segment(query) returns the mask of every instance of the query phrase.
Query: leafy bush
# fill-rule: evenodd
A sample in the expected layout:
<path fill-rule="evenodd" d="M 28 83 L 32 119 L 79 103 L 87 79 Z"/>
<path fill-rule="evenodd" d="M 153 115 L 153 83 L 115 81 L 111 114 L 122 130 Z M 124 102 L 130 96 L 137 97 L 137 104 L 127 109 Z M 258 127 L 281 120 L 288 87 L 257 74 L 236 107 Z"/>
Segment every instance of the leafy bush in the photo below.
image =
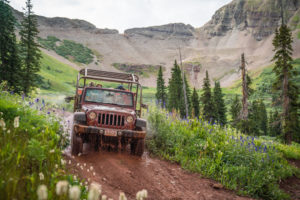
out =
<path fill-rule="evenodd" d="M 238 191 L 239 194 L 266 199 L 284 199 L 289 197 L 279 189 L 278 182 L 282 179 L 291 176 L 296 173 L 297 169 L 289 165 L 288 161 L 284 157 L 300 159 L 300 147 L 297 145 L 288 146 L 269 140 L 244 135 L 231 128 L 225 128 L 218 125 L 208 123 L 201 120 L 194 119 L 190 120 L 181 120 L 174 114 L 160 110 L 154 109 L 149 112 L 148 120 L 154 132 L 152 139 L 148 143 L 149 150 L 153 153 L 171 161 L 177 162 L 184 168 L 194 172 L 197 172 L 221 182 L 226 187 Z"/>

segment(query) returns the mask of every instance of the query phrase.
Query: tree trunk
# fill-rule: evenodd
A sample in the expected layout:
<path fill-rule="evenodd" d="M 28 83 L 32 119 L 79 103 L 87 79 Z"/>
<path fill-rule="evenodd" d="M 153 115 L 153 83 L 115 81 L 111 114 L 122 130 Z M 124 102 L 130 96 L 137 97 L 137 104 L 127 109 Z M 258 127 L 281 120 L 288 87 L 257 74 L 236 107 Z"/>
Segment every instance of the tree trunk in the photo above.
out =
<path fill-rule="evenodd" d="M 248 98 L 247 83 L 246 68 L 245 63 L 245 59 L 244 52 L 241 56 L 241 65 L 242 81 L 242 92 L 243 96 L 242 103 L 242 117 L 240 117 L 244 120 L 247 120 L 248 118 Z"/>
<path fill-rule="evenodd" d="M 286 68 L 284 68 L 283 71 L 284 76 L 283 79 L 283 114 L 283 128 L 285 141 L 287 144 L 291 144 L 292 138 L 291 129 L 290 131 L 287 127 L 289 126 L 287 124 L 289 120 L 288 118 L 289 116 L 289 104 L 290 102 L 288 94 L 288 72 Z"/>

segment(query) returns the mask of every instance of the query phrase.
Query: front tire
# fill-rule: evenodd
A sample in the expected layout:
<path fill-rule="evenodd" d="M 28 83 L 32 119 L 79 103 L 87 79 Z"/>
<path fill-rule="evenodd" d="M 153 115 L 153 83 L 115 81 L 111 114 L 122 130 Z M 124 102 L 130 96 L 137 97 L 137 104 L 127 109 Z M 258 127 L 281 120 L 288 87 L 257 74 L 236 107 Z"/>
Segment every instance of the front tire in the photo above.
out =
<path fill-rule="evenodd" d="M 144 151 L 144 146 L 145 140 L 144 138 L 142 139 L 138 139 L 134 140 L 131 144 L 131 154 L 141 157 L 143 155 Z"/>
<path fill-rule="evenodd" d="M 77 134 L 75 132 L 73 128 L 71 135 L 71 151 L 72 155 L 76 155 L 77 156 L 78 154 L 83 152 L 83 142 L 81 137 L 75 135 Z"/>

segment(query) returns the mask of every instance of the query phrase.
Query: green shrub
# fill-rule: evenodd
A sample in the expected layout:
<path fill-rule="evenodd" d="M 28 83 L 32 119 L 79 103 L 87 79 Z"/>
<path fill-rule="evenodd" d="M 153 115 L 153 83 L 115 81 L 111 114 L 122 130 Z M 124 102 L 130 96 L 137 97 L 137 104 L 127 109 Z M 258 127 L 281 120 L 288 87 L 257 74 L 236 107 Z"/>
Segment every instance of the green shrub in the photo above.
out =
<path fill-rule="evenodd" d="M 296 145 L 288 146 L 275 142 L 271 139 L 266 140 L 241 134 L 232 128 L 225 128 L 215 124 L 210 124 L 201 120 L 191 119 L 193 120 L 182 120 L 173 115 L 161 110 L 152 109 L 148 117 L 151 128 L 154 132 L 153 136 L 148 143 L 149 150 L 153 153 L 171 161 L 178 163 L 184 168 L 194 172 L 197 172 L 214 179 L 222 183 L 227 188 L 235 190 L 240 194 L 265 199 L 284 199 L 289 197 L 279 189 L 278 182 L 282 179 L 291 176 L 296 173 L 296 169 L 288 164 L 288 161 L 283 157 L 295 158 L 299 159 L 300 148 Z"/>

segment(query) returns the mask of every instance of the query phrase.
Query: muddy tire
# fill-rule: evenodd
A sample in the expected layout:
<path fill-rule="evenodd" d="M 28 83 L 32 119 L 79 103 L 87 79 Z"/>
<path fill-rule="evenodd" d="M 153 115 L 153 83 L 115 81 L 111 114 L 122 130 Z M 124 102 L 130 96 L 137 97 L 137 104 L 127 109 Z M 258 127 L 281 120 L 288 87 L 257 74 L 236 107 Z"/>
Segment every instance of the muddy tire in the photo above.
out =
<path fill-rule="evenodd" d="M 83 142 L 81 137 L 76 136 L 75 132 L 73 131 L 75 130 L 72 130 L 71 141 L 71 151 L 72 155 L 76 155 L 77 156 L 78 154 L 83 152 Z"/>
<path fill-rule="evenodd" d="M 143 155 L 144 151 L 144 139 L 135 139 L 137 140 L 133 140 L 133 142 L 131 144 L 131 154 L 138 156 L 142 157 L 141 156 Z"/>

